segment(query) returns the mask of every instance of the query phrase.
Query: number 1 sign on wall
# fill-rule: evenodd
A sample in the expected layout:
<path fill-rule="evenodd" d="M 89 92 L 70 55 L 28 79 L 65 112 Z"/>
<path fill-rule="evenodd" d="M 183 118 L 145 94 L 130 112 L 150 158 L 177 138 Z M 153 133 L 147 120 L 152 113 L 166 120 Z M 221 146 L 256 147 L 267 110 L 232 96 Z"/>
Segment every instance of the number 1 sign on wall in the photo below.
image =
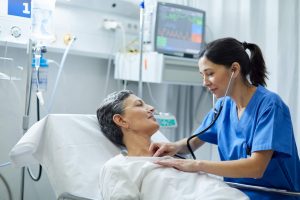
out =
<path fill-rule="evenodd" d="M 29 18 L 31 17 L 31 0 L 8 0 L 8 15 L 10 15 Z"/>

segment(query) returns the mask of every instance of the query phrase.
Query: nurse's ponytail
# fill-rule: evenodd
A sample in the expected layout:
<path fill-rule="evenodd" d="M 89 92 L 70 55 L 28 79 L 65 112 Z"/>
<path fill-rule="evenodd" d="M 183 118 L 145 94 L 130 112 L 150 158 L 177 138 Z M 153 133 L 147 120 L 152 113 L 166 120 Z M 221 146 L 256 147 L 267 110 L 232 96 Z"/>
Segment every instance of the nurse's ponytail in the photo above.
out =
<path fill-rule="evenodd" d="M 246 51 L 247 48 L 250 52 L 250 58 L 249 71 L 250 81 L 251 81 L 253 85 L 257 86 L 259 85 L 266 86 L 267 73 L 264 59 L 262 53 L 260 49 L 256 44 L 243 42 L 242 44 L 244 47 Z"/>

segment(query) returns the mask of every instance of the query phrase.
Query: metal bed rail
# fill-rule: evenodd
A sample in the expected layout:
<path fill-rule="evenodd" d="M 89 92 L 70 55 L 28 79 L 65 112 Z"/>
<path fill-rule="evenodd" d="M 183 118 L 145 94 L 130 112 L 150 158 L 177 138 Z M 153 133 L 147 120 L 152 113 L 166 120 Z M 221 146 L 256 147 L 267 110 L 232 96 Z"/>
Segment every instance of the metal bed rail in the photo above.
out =
<path fill-rule="evenodd" d="M 229 182 L 225 182 L 230 186 L 239 189 L 245 189 L 259 191 L 266 192 L 270 192 L 279 194 L 283 195 L 294 196 L 300 197 L 300 192 L 294 192 L 282 189 L 269 188 L 260 186 L 249 185 L 245 184 Z"/>
<path fill-rule="evenodd" d="M 93 200 L 91 199 L 82 197 L 76 196 L 66 192 L 63 193 L 59 196 L 57 200 Z"/>

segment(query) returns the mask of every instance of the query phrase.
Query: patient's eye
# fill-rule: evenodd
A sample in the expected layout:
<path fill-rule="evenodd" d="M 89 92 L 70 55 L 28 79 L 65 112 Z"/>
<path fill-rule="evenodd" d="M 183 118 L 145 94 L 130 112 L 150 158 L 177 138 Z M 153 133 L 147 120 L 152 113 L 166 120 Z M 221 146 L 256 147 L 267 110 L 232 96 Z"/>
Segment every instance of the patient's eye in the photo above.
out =
<path fill-rule="evenodd" d="M 136 106 L 143 106 L 144 104 L 145 103 L 141 100 L 139 100 L 136 102 Z"/>

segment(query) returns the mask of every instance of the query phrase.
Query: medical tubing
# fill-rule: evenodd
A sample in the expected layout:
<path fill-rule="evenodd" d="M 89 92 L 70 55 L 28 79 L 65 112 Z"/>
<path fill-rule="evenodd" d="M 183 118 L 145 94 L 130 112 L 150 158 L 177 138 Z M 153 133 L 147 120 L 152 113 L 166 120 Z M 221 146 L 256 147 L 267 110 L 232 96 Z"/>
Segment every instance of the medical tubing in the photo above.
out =
<path fill-rule="evenodd" d="M 54 60 L 50 59 L 47 59 L 48 63 L 49 64 L 53 63 L 59 68 L 60 65 Z"/>
<path fill-rule="evenodd" d="M 113 52 L 116 45 L 116 38 L 115 38 L 114 42 L 111 48 L 111 52 L 108 53 L 110 53 L 108 59 L 107 71 L 106 76 L 104 91 L 104 96 L 108 95 L 107 94 L 107 92 L 110 78 L 109 80 L 109 78 L 111 69 L 111 65 L 113 57 Z M 116 33 L 115 36 L 116 37 L 117 37 Z"/>
<path fill-rule="evenodd" d="M 11 162 L 5 162 L 7 163 L 0 164 L 0 169 L 1 167 L 5 167 L 12 164 L 11 163 Z"/>
<path fill-rule="evenodd" d="M 40 180 L 42 173 L 42 167 L 43 166 L 39 165 L 39 170 L 38 175 L 39 176 L 35 177 L 34 176 L 30 170 L 29 166 L 28 168 L 27 166 L 27 170 L 29 174 L 31 179 L 36 182 Z"/>
<path fill-rule="evenodd" d="M 8 41 L 6 41 L 5 44 L 4 56 L 2 57 L 6 58 L 7 54 L 7 51 Z M 3 65 L 5 68 L 6 60 L 6 59 L 3 59 Z M 10 78 L 11 80 L 11 74 L 9 74 Z"/>
<path fill-rule="evenodd" d="M 118 25 L 121 31 L 122 39 L 122 48 L 121 52 L 127 53 L 126 52 L 126 36 L 124 27 L 120 22 L 119 25 Z"/>
<path fill-rule="evenodd" d="M 36 182 L 40 180 L 42 173 L 42 167 L 43 166 L 39 165 L 39 170 L 38 175 L 39 176 L 35 177 L 34 176 L 30 170 L 30 169 L 28 166 L 27 169 L 28 173 L 30 177 L 33 181 L 37 181 Z M 37 103 L 36 101 L 37 109 L 37 121 L 40 121 L 40 102 L 38 96 L 36 99 Z M 39 76 L 39 73 L 38 74 Z"/>
<path fill-rule="evenodd" d="M 72 37 L 72 40 L 71 38 L 70 42 L 65 51 L 62 59 L 60 65 L 58 72 L 58 73 L 55 83 L 50 99 L 48 107 L 48 112 L 49 114 L 52 109 L 54 98 L 57 88 L 61 74 L 64 66 L 65 60 L 71 46 L 76 39 L 76 37 Z"/>
<path fill-rule="evenodd" d="M 193 154 L 193 149 L 191 148 L 190 143 L 191 139 L 195 138 L 193 137 L 198 137 L 200 135 L 204 133 L 210 128 L 211 128 L 218 118 L 222 110 L 224 101 L 223 101 L 221 105 L 219 110 L 215 116 L 212 122 L 204 129 L 198 133 L 194 135 L 193 135 L 187 139 L 187 147 L 191 154 L 194 160 L 196 160 L 196 157 L 194 153 Z"/>
<path fill-rule="evenodd" d="M 158 104 L 154 97 L 153 98 L 151 87 L 149 82 L 147 82 L 147 84 L 149 95 L 151 99 L 155 106 L 156 107 L 158 107 Z"/>
<path fill-rule="evenodd" d="M 8 194 L 9 200 L 12 200 L 12 193 L 10 188 L 9 185 L 6 180 L 2 175 L 3 174 L 0 174 L 0 178 L 4 184 L 6 188 Z"/>
<path fill-rule="evenodd" d="M 104 94 L 104 96 L 107 96 L 107 92 L 108 88 L 109 79 L 111 68 L 112 56 L 109 56 L 108 63 L 107 71 L 105 83 Z"/>
<path fill-rule="evenodd" d="M 41 91 L 40 90 L 39 82 L 40 82 L 39 78 L 40 68 L 40 63 L 41 55 L 39 55 L 35 53 L 35 70 L 36 78 L 37 92 Z M 40 51 L 39 49 L 38 52 Z"/>

